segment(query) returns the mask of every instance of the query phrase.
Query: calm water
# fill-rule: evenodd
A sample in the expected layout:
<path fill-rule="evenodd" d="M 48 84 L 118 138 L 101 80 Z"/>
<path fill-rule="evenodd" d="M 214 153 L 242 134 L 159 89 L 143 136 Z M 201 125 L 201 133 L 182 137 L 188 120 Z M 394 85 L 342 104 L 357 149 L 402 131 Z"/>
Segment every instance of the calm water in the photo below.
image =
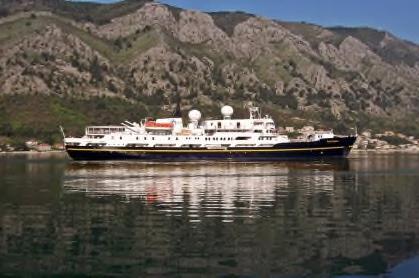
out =
<path fill-rule="evenodd" d="M 419 277 L 419 155 L 355 155 L 347 160 L 315 162 L 258 163 L 221 163 L 217 162 L 171 163 L 120 162 L 104 163 L 78 163 L 69 161 L 62 155 L 0 155 L 0 274 L 22 276 L 43 275 L 149 276 L 268 277 L 375 277 Z"/>

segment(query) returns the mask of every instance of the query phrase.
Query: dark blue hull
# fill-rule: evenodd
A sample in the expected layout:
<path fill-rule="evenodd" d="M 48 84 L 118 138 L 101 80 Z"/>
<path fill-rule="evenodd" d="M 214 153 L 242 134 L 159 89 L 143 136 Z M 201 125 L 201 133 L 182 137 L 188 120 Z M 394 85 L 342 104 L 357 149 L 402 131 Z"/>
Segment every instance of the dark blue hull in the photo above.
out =
<path fill-rule="evenodd" d="M 278 144 L 269 148 L 235 148 L 217 149 L 195 148 L 165 148 L 123 147 L 119 148 L 101 147 L 66 147 L 66 150 L 70 157 L 76 160 L 161 160 L 171 161 L 176 160 L 184 161 L 197 160 L 228 160 L 251 161 L 265 161 L 312 158 L 335 157 L 346 157 L 349 153 L 356 139 L 356 136 L 347 136 L 345 137 L 336 137 L 332 139 L 326 139 L 315 142 L 295 142 Z"/>

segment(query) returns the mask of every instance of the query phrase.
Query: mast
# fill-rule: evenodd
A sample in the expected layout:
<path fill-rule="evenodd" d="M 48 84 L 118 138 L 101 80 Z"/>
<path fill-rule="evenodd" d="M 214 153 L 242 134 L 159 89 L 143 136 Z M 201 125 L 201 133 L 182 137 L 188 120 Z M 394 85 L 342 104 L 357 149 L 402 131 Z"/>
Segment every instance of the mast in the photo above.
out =
<path fill-rule="evenodd" d="M 177 93 L 176 96 L 176 105 L 175 109 L 173 113 L 173 117 L 176 118 L 180 118 L 182 117 L 181 108 L 181 103 L 180 105 L 181 99 L 179 93 Z"/>
<path fill-rule="evenodd" d="M 261 119 L 261 112 L 259 107 L 249 107 L 250 120 L 251 119 Z"/>

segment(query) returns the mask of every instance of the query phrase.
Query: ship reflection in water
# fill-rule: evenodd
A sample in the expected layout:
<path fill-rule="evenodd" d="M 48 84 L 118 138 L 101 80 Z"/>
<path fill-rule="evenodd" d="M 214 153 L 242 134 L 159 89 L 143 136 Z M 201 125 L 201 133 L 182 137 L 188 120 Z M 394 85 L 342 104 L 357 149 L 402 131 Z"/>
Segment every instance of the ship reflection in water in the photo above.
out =
<path fill-rule="evenodd" d="M 66 171 L 66 178 L 64 185 L 66 192 L 83 192 L 90 197 L 102 197 L 112 195 L 119 196 L 127 201 L 134 199 L 144 200 L 148 204 L 154 204 L 159 211 L 164 212 L 169 216 L 189 217 L 191 222 L 199 222 L 206 217 L 222 218 L 223 222 L 230 222 L 237 218 L 252 218 L 261 214 L 261 209 L 274 207 L 276 199 L 282 197 L 287 198 L 290 184 L 297 184 L 300 189 L 311 195 L 333 191 L 334 179 L 333 169 L 348 167 L 348 160 L 341 160 L 331 164 L 313 162 L 308 164 L 303 162 L 295 163 L 217 163 L 211 162 L 177 163 L 107 163 L 103 164 L 83 163 L 71 163 Z M 313 175 L 313 166 L 316 170 Z M 298 166 L 298 176 L 296 170 Z"/>
<path fill-rule="evenodd" d="M 345 160 L 270 163 L 200 162 L 189 163 L 93 162 L 85 163 L 43 160 L 10 159 L 0 165 L 0 273 L 16 275 L 39 274 L 63 274 L 133 276 L 268 276 L 291 277 L 359 277 L 384 274 L 389 277 L 419 277 L 418 261 L 419 209 L 419 157 L 414 155 L 357 155 Z"/>

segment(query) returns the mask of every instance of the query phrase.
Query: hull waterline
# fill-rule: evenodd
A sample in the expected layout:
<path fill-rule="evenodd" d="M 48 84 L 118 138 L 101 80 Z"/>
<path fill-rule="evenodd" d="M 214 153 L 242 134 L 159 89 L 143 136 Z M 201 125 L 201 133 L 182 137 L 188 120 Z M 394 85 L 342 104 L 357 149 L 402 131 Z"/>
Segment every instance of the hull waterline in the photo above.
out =
<path fill-rule="evenodd" d="M 142 147 L 124 147 L 118 148 L 112 147 L 66 147 L 66 151 L 71 158 L 79 161 L 102 160 L 151 160 L 171 161 L 176 160 L 180 161 L 203 160 L 226 160 L 249 161 L 267 161 L 297 159 L 311 159 L 333 157 L 345 157 L 349 154 L 352 147 L 356 140 L 356 136 L 347 136 L 345 137 L 337 137 L 330 139 L 326 139 L 314 142 L 295 142 L 279 144 L 268 148 L 232 148 L 218 149 L 196 148 L 164 148 Z"/>

